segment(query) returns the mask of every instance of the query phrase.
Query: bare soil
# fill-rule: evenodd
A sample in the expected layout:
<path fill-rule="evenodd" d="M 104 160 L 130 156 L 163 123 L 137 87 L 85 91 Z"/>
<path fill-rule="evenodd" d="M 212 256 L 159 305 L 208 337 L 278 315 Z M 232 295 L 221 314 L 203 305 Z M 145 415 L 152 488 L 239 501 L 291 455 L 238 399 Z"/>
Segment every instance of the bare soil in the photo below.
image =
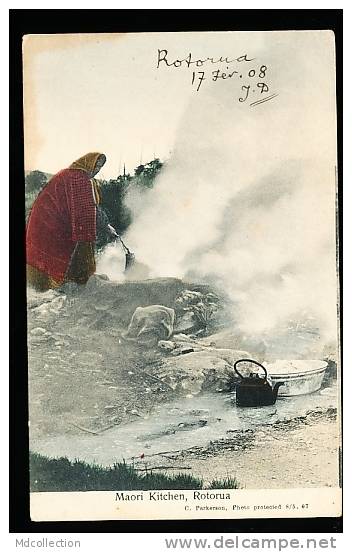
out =
<path fill-rule="evenodd" d="M 202 479 L 207 485 L 214 479 L 222 480 L 227 477 L 234 478 L 238 481 L 240 488 L 256 489 L 312 487 L 339 487 L 339 426 L 336 420 L 336 410 L 328 409 L 322 412 L 313 412 L 305 417 L 263 426 L 255 430 L 236 431 L 232 438 L 212 443 L 206 447 L 195 447 L 185 451 L 165 453 L 147 459 L 149 467 L 162 465 L 164 469 L 169 465 L 187 466 L 193 475 Z"/>
<path fill-rule="evenodd" d="M 113 286 L 96 278 L 83 291 L 67 290 L 66 294 L 30 294 L 28 301 L 29 400 L 30 412 L 30 439 L 39 439 L 57 435 L 93 433 L 144 417 L 159 403 L 170 402 L 179 395 L 180 388 L 171 386 L 164 374 L 163 362 L 165 355 L 156 347 L 145 348 L 123 340 L 120 335 L 126 328 L 136 306 L 156 303 L 172 306 L 175 297 L 184 286 L 177 280 L 155 282 L 150 285 L 131 284 Z M 192 468 L 187 472 L 204 479 L 205 485 L 216 478 L 235 477 L 243 488 L 272 488 L 338 486 L 339 427 L 336 421 L 336 409 L 328 409 L 295 419 L 262 426 L 252 430 L 229 432 L 228 438 L 211 443 L 206 447 L 194 447 L 188 450 L 148 458 L 148 465 L 170 467 L 175 463 Z M 145 460 L 136 463 L 136 467 L 145 465 Z"/>
<path fill-rule="evenodd" d="M 173 393 L 167 386 L 157 381 L 150 375 L 158 361 L 159 352 L 155 351 L 142 352 L 136 347 L 119 342 L 119 338 L 94 331 L 87 328 L 84 335 L 67 321 L 68 327 L 64 335 L 56 332 L 50 338 L 38 343 L 29 343 L 29 361 L 30 429 L 32 438 L 65 433 L 82 433 L 77 425 L 92 431 L 98 431 L 112 424 L 116 425 L 124 421 L 130 421 L 150 410 L 155 403 L 170 399 Z"/>
<path fill-rule="evenodd" d="M 173 400 L 181 390 L 185 395 L 195 387 L 199 392 L 197 377 L 202 375 L 205 361 L 201 353 L 198 363 L 200 370 L 195 378 L 187 364 L 183 373 L 175 359 L 169 358 L 169 363 L 165 368 L 165 356 L 157 346 L 140 345 L 123 339 L 121 335 L 127 328 L 136 307 L 157 304 L 172 307 L 177 296 L 186 286 L 181 280 L 170 278 L 116 284 L 94 275 L 83 289 L 70 284 L 62 293 L 52 292 L 40 294 L 30 291 L 28 297 L 28 331 L 30 430 L 31 437 L 38 438 L 58 434 L 82 434 L 82 431 L 98 432 L 108 427 L 143 417 L 158 403 Z M 226 361 L 210 358 L 207 362 L 211 379 L 216 367 L 227 367 Z M 186 284 L 189 289 L 193 284 Z"/>

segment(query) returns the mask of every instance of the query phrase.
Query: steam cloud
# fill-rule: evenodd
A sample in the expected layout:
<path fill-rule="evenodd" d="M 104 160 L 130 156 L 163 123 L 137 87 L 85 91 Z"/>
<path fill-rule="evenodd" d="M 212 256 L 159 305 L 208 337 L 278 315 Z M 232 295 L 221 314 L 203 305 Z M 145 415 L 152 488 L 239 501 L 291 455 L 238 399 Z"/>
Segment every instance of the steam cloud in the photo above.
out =
<path fill-rule="evenodd" d="M 257 335 L 286 324 L 291 319 L 300 320 L 313 319 L 324 339 L 336 342 L 337 318 L 335 232 L 335 133 L 333 59 L 326 48 L 327 42 L 302 33 L 293 47 L 288 38 L 264 43 L 254 57 L 271 68 L 272 91 L 280 94 L 275 99 L 254 107 L 238 102 L 237 90 L 231 81 L 210 83 L 194 96 L 181 121 L 172 157 L 164 167 L 153 189 L 145 192 L 142 199 L 128 198 L 135 219 L 125 239 L 138 258 L 150 268 L 152 277 L 170 276 L 214 282 L 223 287 L 233 301 L 233 317 L 239 329 Z"/>

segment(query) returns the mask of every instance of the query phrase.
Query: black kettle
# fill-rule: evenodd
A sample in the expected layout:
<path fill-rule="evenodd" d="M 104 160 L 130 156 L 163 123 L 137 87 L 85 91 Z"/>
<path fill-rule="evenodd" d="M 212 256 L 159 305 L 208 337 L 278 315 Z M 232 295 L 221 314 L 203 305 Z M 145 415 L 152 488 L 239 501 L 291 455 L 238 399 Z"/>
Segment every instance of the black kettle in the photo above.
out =
<path fill-rule="evenodd" d="M 236 386 L 236 406 L 247 406 L 252 407 L 273 405 L 276 401 L 279 387 L 285 383 L 283 382 L 279 382 L 272 386 L 267 379 L 267 371 L 265 367 L 257 361 L 250 359 L 240 359 L 235 362 L 234 367 L 235 372 L 241 378 L 239 382 Z M 250 373 L 249 377 L 244 377 L 237 369 L 237 365 L 244 362 L 252 363 L 263 369 L 264 373 L 264 378 L 260 377 L 259 374 Z"/>

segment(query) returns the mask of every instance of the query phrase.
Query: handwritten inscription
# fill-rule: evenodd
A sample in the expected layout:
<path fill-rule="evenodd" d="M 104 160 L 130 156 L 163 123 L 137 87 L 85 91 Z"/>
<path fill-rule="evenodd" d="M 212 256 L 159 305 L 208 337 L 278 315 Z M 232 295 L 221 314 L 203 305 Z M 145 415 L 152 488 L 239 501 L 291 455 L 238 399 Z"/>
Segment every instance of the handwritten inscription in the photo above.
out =
<path fill-rule="evenodd" d="M 248 104 L 252 107 L 258 105 L 274 98 L 278 95 L 271 90 L 270 77 L 270 70 L 267 65 L 257 62 L 256 58 L 250 57 L 247 53 L 236 57 L 227 56 L 195 58 L 191 52 L 183 58 L 172 58 L 167 49 L 158 49 L 157 60 L 157 69 L 161 68 L 176 69 L 182 67 L 191 69 L 191 75 L 190 82 L 195 91 L 199 92 L 205 83 L 219 83 L 231 80 L 234 84 L 234 100 L 242 104 Z"/>

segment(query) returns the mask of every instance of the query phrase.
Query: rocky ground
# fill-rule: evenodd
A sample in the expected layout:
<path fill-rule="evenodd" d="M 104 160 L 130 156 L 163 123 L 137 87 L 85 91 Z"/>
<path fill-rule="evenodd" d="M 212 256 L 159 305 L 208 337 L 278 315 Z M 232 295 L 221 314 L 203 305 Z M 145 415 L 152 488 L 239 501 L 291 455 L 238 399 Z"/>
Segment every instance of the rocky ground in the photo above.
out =
<path fill-rule="evenodd" d="M 202 289 L 175 279 L 155 280 L 115 284 L 95 275 L 84 288 L 69 286 L 59 292 L 54 291 L 38 294 L 29 289 L 28 296 L 28 338 L 29 372 L 30 439 L 36 440 L 59 435 L 75 435 L 100 434 L 109 429 L 142 418 L 151 413 L 157 404 L 171 402 L 181 396 L 191 397 L 205 391 L 224 391 L 235 359 L 251 354 L 250 343 L 244 339 L 236 341 L 232 332 L 221 328 L 209 336 L 198 335 L 191 338 L 183 326 L 179 328 L 177 336 L 158 345 L 147 347 L 125 340 L 122 336 L 136 307 L 157 304 L 173 307 L 176 298 L 183 290 Z M 337 465 L 339 440 L 335 409 L 314 411 L 301 418 L 262 426 L 253 430 L 229 432 L 228 438 L 213 442 L 206 446 L 154 456 L 140 461 L 140 468 L 147 462 L 155 468 L 162 466 L 172 469 L 173 463 L 186 465 L 194 475 L 202 477 L 205 481 L 232 476 L 237 478 L 241 486 L 252 488 L 303 486 L 335 486 L 337 482 Z M 259 347 L 256 357 L 260 360 Z"/>
<path fill-rule="evenodd" d="M 176 350 L 170 351 L 156 345 L 149 347 L 125 340 L 120 335 L 126 330 L 136 306 L 158 304 L 173 306 L 176 297 L 186 287 L 180 280 L 170 279 L 114 284 L 98 277 L 92 277 L 85 288 L 67 287 L 59 293 L 52 291 L 40 294 L 29 290 L 28 295 L 28 338 L 30 417 L 30 433 L 33 438 L 64 433 L 98 432 L 108 427 L 138 418 L 151 410 L 154 405 L 182 394 L 199 393 L 202 388 L 218 388 L 232 370 L 231 361 L 241 353 L 227 349 L 219 350 L 215 356 L 209 343 L 193 340 L 180 332 Z M 190 344 L 193 351 L 191 355 L 183 354 Z"/>

